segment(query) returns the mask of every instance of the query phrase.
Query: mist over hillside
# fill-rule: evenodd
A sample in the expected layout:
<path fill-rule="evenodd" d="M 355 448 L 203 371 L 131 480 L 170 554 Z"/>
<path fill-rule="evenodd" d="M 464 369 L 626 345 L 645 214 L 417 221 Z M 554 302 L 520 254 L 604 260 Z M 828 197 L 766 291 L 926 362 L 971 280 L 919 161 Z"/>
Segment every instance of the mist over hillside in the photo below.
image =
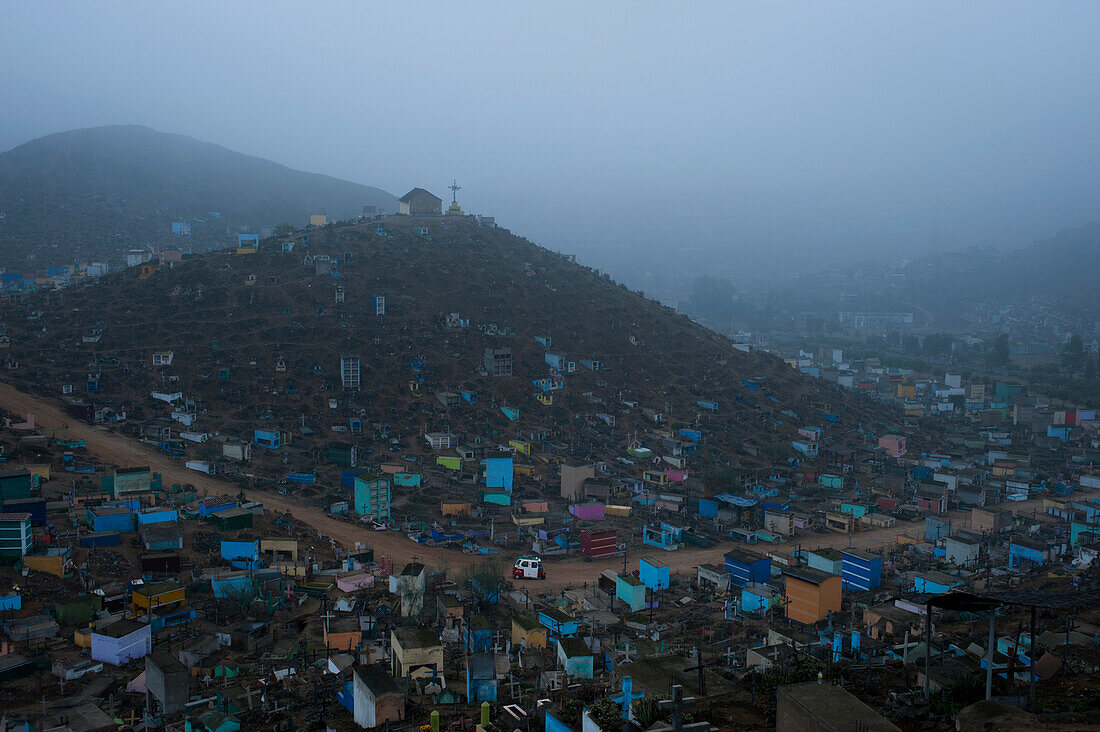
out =
<path fill-rule="evenodd" d="M 78 259 L 109 258 L 120 250 L 153 242 L 196 248 L 231 240 L 240 228 L 257 229 L 286 222 L 302 227 L 312 213 L 326 213 L 330 221 L 359 215 L 365 205 L 393 212 L 397 207 L 396 198 L 383 190 L 327 176 L 304 172 L 181 135 L 164 133 L 140 126 L 108 126 L 70 131 L 37 138 L 0 155 L 0 266 L 31 269 L 62 264 Z"/>

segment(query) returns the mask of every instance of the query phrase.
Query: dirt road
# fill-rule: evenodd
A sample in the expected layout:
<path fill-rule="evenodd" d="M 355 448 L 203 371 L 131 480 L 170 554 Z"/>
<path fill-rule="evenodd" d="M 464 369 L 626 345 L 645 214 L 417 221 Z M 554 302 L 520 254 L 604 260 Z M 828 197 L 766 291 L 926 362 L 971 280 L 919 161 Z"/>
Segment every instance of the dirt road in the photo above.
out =
<path fill-rule="evenodd" d="M 84 439 L 89 452 L 102 460 L 119 467 L 146 465 L 161 474 L 164 484 L 192 483 L 200 493 L 237 495 L 240 490 L 237 485 L 186 468 L 152 447 L 99 426 L 90 426 L 65 414 L 56 406 L 44 400 L 22 392 L 0 381 L 0 407 L 16 415 L 33 414 L 39 428 L 66 426 L 69 439 Z M 451 566 L 464 565 L 474 560 L 470 556 L 448 550 L 417 545 L 399 533 L 372 531 L 335 518 L 318 508 L 302 504 L 290 497 L 264 491 L 247 490 L 248 499 L 260 501 L 270 510 L 288 513 L 349 549 L 359 542 L 373 546 L 377 554 L 391 556 L 399 566 L 413 555 L 428 564 L 446 557 Z"/>
<path fill-rule="evenodd" d="M 851 547 L 863 549 L 875 548 L 894 543 L 901 534 L 920 539 L 923 534 L 923 522 L 913 522 L 890 528 L 872 529 L 849 535 L 834 533 L 819 534 L 815 533 L 803 534 L 788 542 L 780 544 L 760 544 L 750 547 L 740 543 L 727 542 L 708 549 L 682 549 L 673 553 L 647 547 L 634 547 L 628 553 L 628 568 L 637 568 L 636 558 L 643 556 L 655 557 L 670 567 L 671 571 L 694 578 L 697 566 L 706 563 L 724 565 L 724 554 L 734 548 L 748 548 L 759 553 L 773 550 L 788 551 L 799 546 L 804 550 L 827 548 L 842 549 Z M 590 562 L 574 559 L 548 563 L 549 589 L 556 591 L 567 587 L 595 581 L 604 569 L 622 571 L 623 559 L 618 557 L 611 560 L 598 560 Z M 1011 504 L 1010 508 L 1018 513 L 1030 513 L 1034 510 L 1042 511 L 1042 498 Z M 952 512 L 947 516 L 956 526 L 969 527 L 969 514 L 961 512 Z"/>
<path fill-rule="evenodd" d="M 103 460 L 119 467 L 146 465 L 162 475 L 165 484 L 191 483 L 202 493 L 236 495 L 239 489 L 236 485 L 187 469 L 155 449 L 102 427 L 88 425 L 67 416 L 55 405 L 0 382 L 0 407 L 16 415 L 33 414 L 39 427 L 67 426 L 69 439 L 85 439 L 88 451 Z M 336 519 L 318 508 L 301 504 L 290 497 L 264 491 L 245 491 L 248 499 L 260 501 L 270 510 L 288 513 L 349 549 L 358 542 L 372 546 L 377 556 L 390 556 L 398 567 L 413 558 L 430 565 L 459 569 L 478 561 L 481 557 L 446 549 L 415 544 L 399 532 L 363 530 L 352 523 Z M 903 533 L 916 538 L 924 530 L 920 523 L 907 523 L 901 526 L 863 531 L 850 536 L 832 533 L 803 535 L 790 544 L 758 545 L 758 551 L 774 548 L 787 549 L 800 543 L 804 549 L 857 547 L 866 548 L 892 543 Z M 567 587 L 595 582 L 604 569 L 622 570 L 623 557 L 585 562 L 582 558 L 547 560 L 548 581 L 531 584 L 531 589 L 558 591 Z M 695 577 L 695 566 L 705 563 L 723 564 L 723 554 L 737 545 L 730 541 L 708 549 L 684 549 L 674 552 L 662 552 L 654 548 L 629 547 L 627 557 L 628 567 L 635 568 L 637 556 L 655 555 L 675 572 Z M 1033 499 L 1010 506 L 1019 514 L 1041 509 L 1042 499 Z M 514 555 L 499 555 L 508 579 Z M 951 518 L 960 526 L 968 525 L 966 514 L 953 514 Z"/>

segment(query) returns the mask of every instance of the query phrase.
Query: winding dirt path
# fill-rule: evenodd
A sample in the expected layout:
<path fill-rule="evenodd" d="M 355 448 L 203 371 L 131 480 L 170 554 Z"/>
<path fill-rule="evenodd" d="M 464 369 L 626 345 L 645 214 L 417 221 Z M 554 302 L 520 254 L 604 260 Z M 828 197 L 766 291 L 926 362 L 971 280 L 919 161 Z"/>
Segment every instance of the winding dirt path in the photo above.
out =
<path fill-rule="evenodd" d="M 147 465 L 154 471 L 160 473 L 165 484 L 190 483 L 202 493 L 236 495 L 240 490 L 237 485 L 187 468 L 150 446 L 100 426 L 92 426 L 72 418 L 47 401 L 20 391 L 9 384 L 0 381 L 0 407 L 16 415 L 33 414 L 39 428 L 66 426 L 69 439 L 85 439 L 88 452 L 102 460 L 118 467 Z M 300 503 L 291 497 L 260 490 L 245 490 L 248 499 L 262 502 L 268 509 L 288 513 L 346 547 L 353 547 L 356 542 L 372 545 L 377 553 L 392 556 L 399 564 L 413 555 L 428 562 L 446 557 L 451 565 L 468 564 L 473 557 L 444 549 L 415 545 L 407 538 L 395 532 L 379 532 L 357 527 L 352 523 L 334 518 L 321 509 Z"/>
<path fill-rule="evenodd" d="M 166 484 L 189 483 L 210 493 L 235 495 L 240 491 L 236 485 L 186 468 L 148 445 L 98 426 L 91 426 L 71 418 L 49 401 L 25 393 L 0 380 L 0 407 L 15 415 L 34 414 L 37 425 L 43 428 L 66 426 L 69 439 L 84 439 L 89 452 L 102 460 L 119 467 L 145 465 L 160 473 Z M 352 547 L 358 542 L 372 546 L 376 554 L 391 557 L 397 567 L 414 558 L 427 564 L 459 569 L 479 561 L 482 557 L 452 550 L 415 544 L 398 532 L 361 529 L 353 523 L 336 519 L 319 508 L 301 504 L 291 497 L 259 490 L 246 490 L 247 499 L 263 502 L 268 509 L 288 513 L 346 547 Z M 758 552 L 770 547 L 789 548 L 800 543 L 805 549 L 854 547 L 867 548 L 894 542 L 899 534 L 918 535 L 920 524 L 906 524 L 891 528 L 866 530 L 850 536 L 835 534 L 808 534 L 786 544 L 757 546 Z M 604 569 L 622 570 L 622 557 L 589 561 L 573 557 L 561 560 L 547 559 L 548 581 L 530 585 L 532 589 L 559 591 L 564 588 L 595 582 Z M 627 548 L 628 567 L 636 567 L 637 556 L 656 556 L 676 573 L 694 576 L 696 566 L 703 563 L 723 564 L 723 554 L 736 544 L 730 542 L 706 549 L 687 549 L 664 553 L 652 548 L 635 546 Z M 1041 510 L 1041 498 L 1009 505 L 1019 513 Z M 506 577 L 510 580 L 510 566 L 516 554 L 500 554 Z M 961 524 L 966 524 L 965 514 L 956 513 L 951 517 Z"/>

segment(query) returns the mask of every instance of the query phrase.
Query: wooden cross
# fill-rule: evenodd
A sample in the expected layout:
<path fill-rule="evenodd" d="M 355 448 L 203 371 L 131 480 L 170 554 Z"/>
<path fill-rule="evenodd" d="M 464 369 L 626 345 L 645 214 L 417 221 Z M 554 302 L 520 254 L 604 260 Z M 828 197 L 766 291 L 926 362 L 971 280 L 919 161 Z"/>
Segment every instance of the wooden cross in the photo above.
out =
<path fill-rule="evenodd" d="M 246 687 L 245 691 L 245 695 L 247 699 L 249 710 L 253 710 L 253 696 L 260 696 L 262 693 L 260 689 L 252 689 Z"/>
<path fill-rule="evenodd" d="M 325 607 L 322 614 L 320 616 L 324 622 L 324 630 L 327 636 L 329 629 L 329 621 L 337 616 L 332 613 Z"/>
<path fill-rule="evenodd" d="M 706 697 L 707 692 L 706 685 L 705 669 L 710 666 L 716 665 L 716 662 L 704 663 L 702 659 L 701 654 L 698 647 L 695 647 L 696 666 L 685 668 L 684 671 L 698 671 L 698 680 L 699 692 L 701 697 Z"/>
<path fill-rule="evenodd" d="M 896 650 L 901 650 L 903 656 L 907 654 L 910 648 L 913 648 L 919 645 L 919 641 L 915 640 L 910 643 L 909 636 L 909 630 L 906 630 L 903 642 L 902 644 L 895 645 L 892 647 Z"/>
<path fill-rule="evenodd" d="M 517 700 L 519 698 L 516 692 L 516 687 L 521 685 L 521 682 L 515 680 L 514 674 L 509 673 L 509 679 L 505 684 L 509 689 L 510 698 L 513 700 Z"/>

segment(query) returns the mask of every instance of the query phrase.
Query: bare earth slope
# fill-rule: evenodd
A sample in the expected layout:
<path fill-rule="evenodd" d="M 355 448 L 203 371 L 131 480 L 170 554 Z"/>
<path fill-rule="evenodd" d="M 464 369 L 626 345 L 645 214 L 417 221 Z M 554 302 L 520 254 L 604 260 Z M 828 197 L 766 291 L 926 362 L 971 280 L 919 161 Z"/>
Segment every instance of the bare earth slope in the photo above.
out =
<path fill-rule="evenodd" d="M 382 225 L 330 227 L 297 236 L 292 251 L 273 241 L 256 255 L 220 253 L 197 256 L 142 280 L 136 268 L 53 293 L 41 293 L 6 310 L 11 358 L 19 364 L 7 378 L 39 394 L 59 396 L 68 383 L 80 399 L 126 413 L 130 424 L 168 415 L 172 409 L 150 397 L 153 392 L 180 392 L 196 405 L 196 428 L 250 439 L 255 427 L 299 433 L 291 449 L 280 454 L 282 471 L 313 471 L 322 460 L 313 451 L 340 437 L 330 426 L 362 417 L 367 435 L 358 441 L 366 448 L 383 435 L 402 438 L 404 451 L 420 446 L 425 432 L 453 431 L 464 441 L 537 440 L 542 452 L 566 460 L 618 462 L 632 438 L 645 440 L 647 431 L 698 430 L 701 449 L 690 458 L 696 473 L 723 468 L 767 472 L 776 459 L 793 456 L 789 442 L 803 424 L 822 424 L 833 442 L 892 425 L 899 417 L 892 409 L 799 374 L 772 355 L 737 351 L 728 340 L 570 260 L 497 228 L 481 227 L 467 218 L 389 219 Z M 482 372 L 484 348 L 511 348 L 516 375 L 496 379 Z M 534 382 L 556 376 L 546 360 L 548 352 L 576 364 L 574 372 L 559 374 L 565 388 L 550 392 L 551 405 Z M 361 389 L 343 390 L 339 370 L 344 355 L 361 360 Z M 441 391 L 470 396 L 448 407 L 433 396 Z M 153 353 L 172 351 L 171 366 L 153 367 Z M 89 373 L 97 385 L 94 393 L 83 394 Z M 583 359 L 602 363 L 597 371 L 582 366 Z M 377 314 L 376 297 L 385 298 L 385 313 Z M 426 226 L 430 240 L 416 232 Z"/>

